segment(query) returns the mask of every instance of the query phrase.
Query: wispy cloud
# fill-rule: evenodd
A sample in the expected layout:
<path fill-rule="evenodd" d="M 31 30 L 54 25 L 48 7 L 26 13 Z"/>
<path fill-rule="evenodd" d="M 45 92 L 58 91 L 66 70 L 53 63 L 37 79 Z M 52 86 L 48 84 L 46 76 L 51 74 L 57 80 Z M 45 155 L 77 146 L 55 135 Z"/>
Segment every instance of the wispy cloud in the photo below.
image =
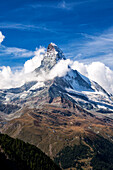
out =
<path fill-rule="evenodd" d="M 85 3 L 86 3 L 90 2 L 88 0 L 84 0 L 84 1 L 75 2 L 71 2 L 61 1 L 57 6 L 57 7 L 62 9 L 71 10 L 75 7 L 81 5 Z"/>
<path fill-rule="evenodd" d="M 54 2 L 50 3 L 46 3 L 42 4 L 44 3 L 32 4 L 28 5 L 28 7 L 37 8 L 43 8 L 47 7 L 48 8 L 52 8 L 66 10 L 71 10 L 76 6 L 89 2 L 88 0 L 84 1 L 74 2 L 69 2 L 62 0 L 64 1 L 60 1 L 59 3 Z"/>
<path fill-rule="evenodd" d="M 40 32 L 41 31 L 54 32 L 55 34 L 55 31 L 44 26 L 40 26 L 27 24 L 17 23 L 0 23 L 0 28 L 3 29 L 15 29 L 19 30 L 32 31 Z"/>
<path fill-rule="evenodd" d="M 65 1 L 61 1 L 57 6 L 57 8 L 68 10 L 71 10 L 74 6 L 74 4 L 72 3 L 66 3 Z"/>
<path fill-rule="evenodd" d="M 104 53 L 102 52 L 106 53 L 111 52 L 113 51 L 113 29 L 112 32 L 104 33 L 98 36 L 92 36 L 85 34 L 84 35 L 88 40 L 89 41 L 84 44 L 82 49 L 81 49 L 83 53 L 87 56 L 91 55 L 92 54 L 94 55 L 98 53 Z"/>
<path fill-rule="evenodd" d="M 13 58 L 26 58 L 30 57 L 34 55 L 34 52 L 32 51 L 28 51 L 30 50 L 15 47 L 7 47 L 2 45 L 0 48 L 0 56 L 11 56 Z"/>
<path fill-rule="evenodd" d="M 72 52 L 67 54 L 71 56 L 76 60 L 86 63 L 90 63 L 95 61 L 99 61 L 102 62 L 108 66 L 112 69 L 113 69 L 113 28 L 110 29 L 99 35 L 95 35 L 81 34 L 83 38 L 80 42 L 77 42 L 79 43 L 73 41 L 73 42 L 69 44 L 69 46 Z"/>

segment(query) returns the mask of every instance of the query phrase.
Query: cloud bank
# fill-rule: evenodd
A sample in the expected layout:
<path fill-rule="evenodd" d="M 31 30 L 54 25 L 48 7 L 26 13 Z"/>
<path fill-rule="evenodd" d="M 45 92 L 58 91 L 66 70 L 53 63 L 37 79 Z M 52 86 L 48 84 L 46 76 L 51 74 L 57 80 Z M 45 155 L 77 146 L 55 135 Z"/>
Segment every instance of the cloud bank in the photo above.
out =
<path fill-rule="evenodd" d="M 29 73 L 33 71 L 35 69 L 41 65 L 41 62 L 44 56 L 45 50 L 45 49 L 43 46 L 41 49 L 41 47 L 34 52 L 35 56 L 31 59 L 26 61 L 24 65 L 24 71 L 25 73 Z"/>
<path fill-rule="evenodd" d="M 65 75 L 70 69 L 68 66 L 69 66 L 74 70 L 76 70 L 90 79 L 97 82 L 99 84 L 108 92 L 113 94 L 113 71 L 108 67 L 104 64 L 100 62 L 93 62 L 89 64 L 84 64 L 77 61 L 73 61 L 69 59 L 65 60 L 60 60 L 52 69 L 49 73 L 50 74 L 47 74 L 43 72 L 41 75 L 37 76 L 36 75 L 33 71 L 34 70 L 38 67 L 39 67 L 44 56 L 45 50 L 43 47 L 38 49 L 35 52 L 35 56 L 31 59 L 26 61 L 23 67 L 20 71 L 16 70 L 15 72 L 12 72 L 11 68 L 9 66 L 5 67 L 6 66 L 1 67 L 0 74 L 0 89 L 11 88 L 18 87 L 29 81 L 45 81 L 49 79 L 52 79 L 57 76 L 61 77 Z"/>
<path fill-rule="evenodd" d="M 84 64 L 77 61 L 75 61 L 74 63 L 73 61 L 72 69 L 77 70 L 82 74 L 89 78 L 90 79 L 96 82 L 100 85 L 108 92 L 113 94 L 113 71 L 111 69 L 101 62 L 93 62 L 89 64 Z"/>
<path fill-rule="evenodd" d="M 31 59 L 26 61 L 23 67 L 20 71 L 18 70 L 17 69 L 14 73 L 9 66 L 5 67 L 6 66 L 0 67 L 0 89 L 5 89 L 18 87 L 22 85 L 27 82 L 32 81 L 38 80 L 34 72 L 32 71 L 36 69 L 35 68 L 39 67 L 41 63 L 41 61 L 43 58 L 43 53 L 45 52 L 45 48 L 39 48 L 38 50 L 37 48 L 35 52 L 35 56 Z"/>

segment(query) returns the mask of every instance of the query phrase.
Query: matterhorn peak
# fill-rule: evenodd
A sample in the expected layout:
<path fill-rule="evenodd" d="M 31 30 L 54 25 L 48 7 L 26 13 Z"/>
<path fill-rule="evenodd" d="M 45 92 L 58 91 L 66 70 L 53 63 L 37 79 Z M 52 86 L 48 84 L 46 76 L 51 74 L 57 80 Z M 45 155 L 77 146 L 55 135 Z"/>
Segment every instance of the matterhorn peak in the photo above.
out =
<path fill-rule="evenodd" d="M 47 71 L 46 72 L 51 70 L 55 65 L 55 63 L 56 65 L 58 61 L 64 59 L 65 61 L 65 57 L 62 51 L 56 44 L 52 43 L 50 43 L 47 48 L 47 51 L 44 55 L 44 57 L 41 63 L 40 67 L 39 67 L 34 71 L 39 72 L 39 70 L 43 71 Z"/>
<path fill-rule="evenodd" d="M 57 46 L 57 45 L 51 42 L 48 46 L 47 49 L 48 54 L 50 52 L 56 51 L 55 50 L 55 46 Z"/>
<path fill-rule="evenodd" d="M 54 43 L 52 42 L 47 46 L 54 46 L 52 47 L 58 46 Z"/>
<path fill-rule="evenodd" d="M 48 56 L 49 55 L 53 54 L 54 55 L 55 53 L 56 57 L 56 61 L 58 61 L 60 59 L 65 59 L 65 57 L 62 50 L 54 43 L 51 42 L 48 46 L 47 49 Z"/>

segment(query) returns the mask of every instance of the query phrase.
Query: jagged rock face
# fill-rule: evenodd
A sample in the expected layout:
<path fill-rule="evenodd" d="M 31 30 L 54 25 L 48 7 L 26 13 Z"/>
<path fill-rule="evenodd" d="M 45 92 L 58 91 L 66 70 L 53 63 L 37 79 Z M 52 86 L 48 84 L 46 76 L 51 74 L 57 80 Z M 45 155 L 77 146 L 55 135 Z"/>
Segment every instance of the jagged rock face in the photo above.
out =
<path fill-rule="evenodd" d="M 56 44 L 52 43 L 50 43 L 47 48 L 47 52 L 48 54 L 51 53 L 56 53 L 56 61 L 60 60 L 61 59 L 65 59 L 65 57 L 62 51 Z"/>
<path fill-rule="evenodd" d="M 41 66 L 39 68 L 35 69 L 35 71 L 38 75 L 41 71 L 45 71 L 46 73 L 50 71 L 55 65 L 55 63 L 56 65 L 58 61 L 62 59 L 65 59 L 65 57 L 63 53 L 55 44 L 51 43 L 50 43 L 47 48 L 47 52 L 45 54 L 44 58 L 41 63 Z"/>
<path fill-rule="evenodd" d="M 54 45 L 51 44 L 53 43 L 50 43 L 47 48 L 47 52 L 50 52 L 55 50 Z"/>

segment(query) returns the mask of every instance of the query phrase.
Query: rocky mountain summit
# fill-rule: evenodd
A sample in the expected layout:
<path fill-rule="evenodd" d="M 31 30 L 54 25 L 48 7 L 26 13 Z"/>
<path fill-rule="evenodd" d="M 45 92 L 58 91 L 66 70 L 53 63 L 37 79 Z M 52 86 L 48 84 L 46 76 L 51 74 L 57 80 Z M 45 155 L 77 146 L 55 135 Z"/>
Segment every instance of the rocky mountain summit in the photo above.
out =
<path fill-rule="evenodd" d="M 38 74 L 42 72 L 40 71 L 44 71 L 47 72 L 51 70 L 55 65 L 56 63 L 57 65 L 58 61 L 64 59 L 65 60 L 66 59 L 62 51 L 63 50 L 60 50 L 58 46 L 53 43 L 50 43 L 47 48 L 47 52 L 45 54 L 44 58 L 41 63 L 40 67 L 39 67 L 36 69 L 35 70 Z"/>

